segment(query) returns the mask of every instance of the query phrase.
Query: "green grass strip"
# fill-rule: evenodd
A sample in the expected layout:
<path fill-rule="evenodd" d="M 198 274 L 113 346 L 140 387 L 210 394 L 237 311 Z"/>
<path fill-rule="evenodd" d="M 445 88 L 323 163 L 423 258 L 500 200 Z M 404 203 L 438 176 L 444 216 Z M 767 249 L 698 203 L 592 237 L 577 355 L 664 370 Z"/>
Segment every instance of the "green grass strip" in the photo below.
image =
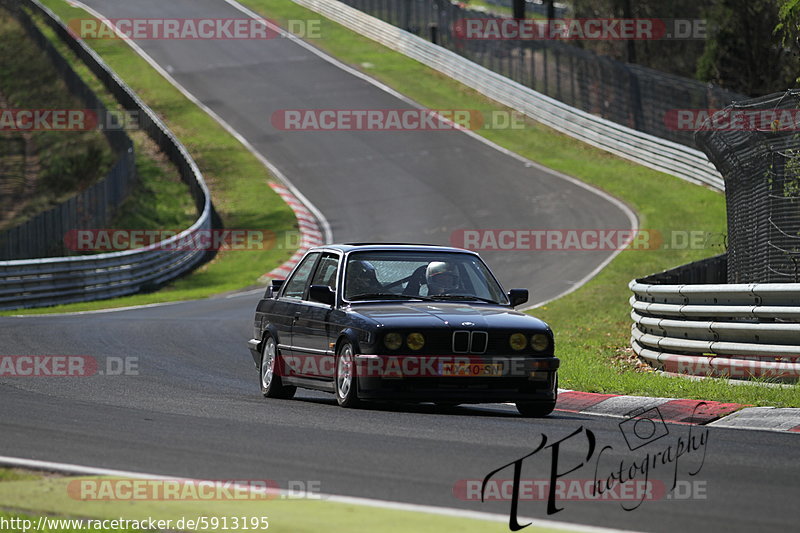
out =
<path fill-rule="evenodd" d="M 26 517 L 36 522 L 41 515 L 55 518 L 114 519 L 141 520 L 151 518 L 159 520 L 172 520 L 173 530 L 178 520 L 205 517 L 209 525 L 214 518 L 220 527 L 204 529 L 208 531 L 223 531 L 221 524 L 225 523 L 230 531 L 254 531 L 252 524 L 266 516 L 269 525 L 268 531 L 303 533 L 323 531 L 327 533 L 396 533 L 412 531 L 422 533 L 435 533 L 455 531 L 467 533 L 500 533 L 508 530 L 508 523 L 438 515 L 424 512 L 397 510 L 307 498 L 284 498 L 247 500 L 239 499 L 153 501 L 136 499 L 120 500 L 95 500 L 81 499 L 81 493 L 74 486 L 82 480 L 108 480 L 113 478 L 96 478 L 52 477 L 33 480 L 0 482 L 0 513 L 0 518 Z M 525 530 L 541 533 L 557 530 L 531 526 Z M 71 532 L 81 530 L 77 528 L 51 529 L 54 532 Z M 187 528 L 181 530 L 203 531 L 202 527 Z M 233 528 L 238 521 L 240 528 Z"/>

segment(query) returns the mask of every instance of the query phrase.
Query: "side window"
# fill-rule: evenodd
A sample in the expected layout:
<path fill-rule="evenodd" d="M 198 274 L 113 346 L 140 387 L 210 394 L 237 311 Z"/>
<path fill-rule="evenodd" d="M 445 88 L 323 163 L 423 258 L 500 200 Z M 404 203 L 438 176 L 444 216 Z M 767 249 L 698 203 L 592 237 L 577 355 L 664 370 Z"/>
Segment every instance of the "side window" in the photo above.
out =
<path fill-rule="evenodd" d="M 335 290 L 336 288 L 336 277 L 339 260 L 338 256 L 331 254 L 324 254 L 312 280 L 311 285 L 326 285 Z"/>
<path fill-rule="evenodd" d="M 315 251 L 305 257 L 290 279 L 285 283 L 282 296 L 293 298 L 302 298 L 317 259 L 321 253 Z"/>

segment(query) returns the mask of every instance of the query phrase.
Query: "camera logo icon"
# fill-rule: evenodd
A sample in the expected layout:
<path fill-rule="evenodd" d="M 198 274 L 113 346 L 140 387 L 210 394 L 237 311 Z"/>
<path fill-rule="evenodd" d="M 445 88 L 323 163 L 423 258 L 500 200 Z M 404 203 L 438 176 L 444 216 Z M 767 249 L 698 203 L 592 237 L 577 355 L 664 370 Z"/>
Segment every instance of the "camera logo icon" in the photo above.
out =
<path fill-rule="evenodd" d="M 659 410 L 655 407 L 650 409 L 638 408 L 624 415 L 628 418 L 619 424 L 620 430 L 623 435 L 630 450 L 632 451 L 657 440 L 667 435 L 669 431 Z"/>

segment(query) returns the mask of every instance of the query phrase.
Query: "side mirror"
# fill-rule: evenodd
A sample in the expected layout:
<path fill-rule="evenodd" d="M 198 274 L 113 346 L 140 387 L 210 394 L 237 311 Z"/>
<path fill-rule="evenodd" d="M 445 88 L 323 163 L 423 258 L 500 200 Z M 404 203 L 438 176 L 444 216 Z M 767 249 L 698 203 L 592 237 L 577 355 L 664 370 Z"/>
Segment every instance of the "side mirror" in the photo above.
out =
<path fill-rule="evenodd" d="M 270 299 L 275 298 L 283 285 L 286 279 L 273 279 L 270 284 L 267 288 L 265 292 L 264 299 Z"/>
<path fill-rule="evenodd" d="M 334 305 L 335 301 L 335 291 L 326 285 L 311 285 L 309 289 L 309 299 L 312 301 L 322 303 L 328 305 Z"/>
<path fill-rule="evenodd" d="M 511 306 L 515 307 L 524 303 L 528 301 L 529 297 L 529 293 L 528 289 L 510 289 L 507 294 Z"/>

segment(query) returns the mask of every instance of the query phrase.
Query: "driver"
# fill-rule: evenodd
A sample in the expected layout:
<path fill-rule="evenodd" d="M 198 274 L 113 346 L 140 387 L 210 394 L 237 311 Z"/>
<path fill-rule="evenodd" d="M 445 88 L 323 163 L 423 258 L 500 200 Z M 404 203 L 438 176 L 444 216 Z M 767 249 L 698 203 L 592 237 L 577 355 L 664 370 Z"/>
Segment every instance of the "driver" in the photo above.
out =
<path fill-rule="evenodd" d="M 451 292 L 459 287 L 460 278 L 457 267 L 453 264 L 441 261 L 434 261 L 429 264 L 426 269 L 426 279 L 429 295 L 446 294 Z"/>
<path fill-rule="evenodd" d="M 377 273 L 375 268 L 369 261 L 361 260 L 355 260 L 350 263 L 348 267 L 347 280 L 347 292 L 350 296 L 379 292 L 383 289 L 377 278 Z"/>

